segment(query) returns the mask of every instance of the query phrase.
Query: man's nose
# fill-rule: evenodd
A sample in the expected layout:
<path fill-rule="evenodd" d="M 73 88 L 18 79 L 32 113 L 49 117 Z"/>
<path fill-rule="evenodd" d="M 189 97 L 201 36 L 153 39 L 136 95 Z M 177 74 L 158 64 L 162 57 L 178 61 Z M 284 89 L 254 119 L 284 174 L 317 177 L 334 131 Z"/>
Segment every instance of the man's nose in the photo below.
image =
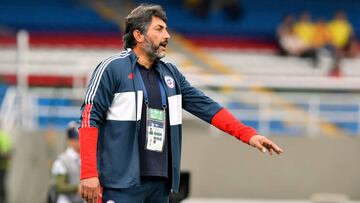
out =
<path fill-rule="evenodd" d="M 166 29 L 165 32 L 165 38 L 168 39 L 170 38 L 170 35 L 168 31 Z"/>

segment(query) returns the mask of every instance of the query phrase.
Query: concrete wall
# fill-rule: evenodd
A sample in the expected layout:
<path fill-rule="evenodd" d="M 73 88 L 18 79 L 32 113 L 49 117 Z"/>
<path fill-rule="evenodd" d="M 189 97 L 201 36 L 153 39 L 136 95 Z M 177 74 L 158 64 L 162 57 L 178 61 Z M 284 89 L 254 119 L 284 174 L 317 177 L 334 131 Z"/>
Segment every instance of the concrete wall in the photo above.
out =
<path fill-rule="evenodd" d="M 66 146 L 66 138 L 64 133 L 63 133 L 50 130 L 45 132 L 14 132 L 14 149 L 8 177 L 8 203 L 21 203 L 25 202 L 30 203 L 44 203 L 46 198 L 48 187 L 51 182 L 50 174 L 50 170 L 52 162 L 56 157 L 57 154 L 64 150 Z"/>
<path fill-rule="evenodd" d="M 349 137 L 341 138 L 320 137 L 315 138 L 301 137 L 269 137 L 284 149 L 285 153 L 279 156 L 270 156 L 252 148 L 221 132 L 216 129 L 209 129 L 208 125 L 201 121 L 197 122 L 184 122 L 182 169 L 191 171 L 192 177 L 192 197 L 244 198 L 275 198 L 300 199 L 309 198 L 312 193 L 344 193 L 352 199 L 360 200 L 360 137 L 353 138 Z"/>

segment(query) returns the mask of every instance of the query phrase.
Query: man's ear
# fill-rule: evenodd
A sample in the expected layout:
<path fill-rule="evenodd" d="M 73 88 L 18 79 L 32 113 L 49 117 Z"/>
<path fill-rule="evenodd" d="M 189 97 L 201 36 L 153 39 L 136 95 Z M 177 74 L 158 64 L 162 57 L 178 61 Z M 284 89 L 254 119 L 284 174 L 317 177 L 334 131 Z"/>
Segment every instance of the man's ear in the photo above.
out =
<path fill-rule="evenodd" d="M 137 43 L 142 43 L 144 39 L 144 38 L 143 34 L 138 30 L 136 28 L 133 32 L 134 39 L 135 39 Z"/>

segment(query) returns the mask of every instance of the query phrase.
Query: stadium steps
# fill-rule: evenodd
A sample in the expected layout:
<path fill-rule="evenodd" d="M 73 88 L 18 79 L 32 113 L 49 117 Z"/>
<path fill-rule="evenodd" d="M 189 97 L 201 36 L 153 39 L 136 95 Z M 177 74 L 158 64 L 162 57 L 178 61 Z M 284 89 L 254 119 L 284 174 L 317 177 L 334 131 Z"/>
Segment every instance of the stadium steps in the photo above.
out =
<path fill-rule="evenodd" d="M 212 68 L 202 61 L 192 56 L 197 53 L 192 53 L 188 51 L 184 50 L 184 45 L 181 45 L 183 41 L 176 40 L 180 37 L 176 37 L 175 33 L 171 33 L 173 40 L 172 38 L 169 42 L 167 57 L 166 61 L 171 62 L 179 66 L 183 71 L 191 73 L 203 73 L 214 72 Z M 133 8 L 134 8 L 134 4 L 127 2 L 122 2 L 122 3 L 110 0 L 106 0 L 101 2 L 97 1 L 91 1 L 90 5 L 101 15 L 105 18 L 118 24 L 119 27 L 123 27 L 125 25 L 122 23 L 125 18 L 127 13 Z"/>

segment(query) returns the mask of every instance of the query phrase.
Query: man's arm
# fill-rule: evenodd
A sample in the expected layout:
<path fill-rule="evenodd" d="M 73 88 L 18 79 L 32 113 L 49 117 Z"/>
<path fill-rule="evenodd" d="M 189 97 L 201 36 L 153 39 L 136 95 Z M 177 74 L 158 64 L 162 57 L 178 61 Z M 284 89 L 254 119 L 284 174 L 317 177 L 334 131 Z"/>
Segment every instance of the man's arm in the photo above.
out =
<path fill-rule="evenodd" d="M 175 71 L 179 74 L 180 84 L 182 95 L 182 100 L 183 108 L 196 116 L 209 123 L 221 130 L 225 132 L 246 143 L 247 143 L 263 152 L 268 151 L 271 155 L 273 150 L 274 151 L 279 154 L 284 151 L 264 136 L 258 135 L 255 129 L 249 126 L 244 125 L 233 116 L 226 108 L 222 107 L 216 102 L 214 101 L 199 90 L 191 86 L 191 85 L 181 73 L 174 67 Z"/>
<path fill-rule="evenodd" d="M 276 145 L 272 141 L 265 137 L 257 134 L 256 130 L 251 127 L 247 126 L 243 124 L 239 121 L 226 109 L 222 108 L 219 112 L 215 114 L 211 122 L 212 125 L 223 131 L 252 146 L 258 149 L 263 152 L 269 152 L 270 155 L 272 155 L 272 151 L 276 152 L 278 155 L 284 151 Z"/>
<path fill-rule="evenodd" d="M 105 61 L 99 64 L 93 73 L 87 89 L 84 102 L 82 106 L 81 121 L 81 128 L 79 129 L 80 143 L 80 151 L 81 165 L 80 180 L 81 195 L 87 202 L 96 202 L 100 195 L 100 186 L 98 176 L 96 156 L 98 136 L 98 124 L 104 121 L 108 108 L 111 104 L 113 97 L 113 90 L 116 86 L 114 76 L 111 69 L 111 63 L 105 63 Z"/>

